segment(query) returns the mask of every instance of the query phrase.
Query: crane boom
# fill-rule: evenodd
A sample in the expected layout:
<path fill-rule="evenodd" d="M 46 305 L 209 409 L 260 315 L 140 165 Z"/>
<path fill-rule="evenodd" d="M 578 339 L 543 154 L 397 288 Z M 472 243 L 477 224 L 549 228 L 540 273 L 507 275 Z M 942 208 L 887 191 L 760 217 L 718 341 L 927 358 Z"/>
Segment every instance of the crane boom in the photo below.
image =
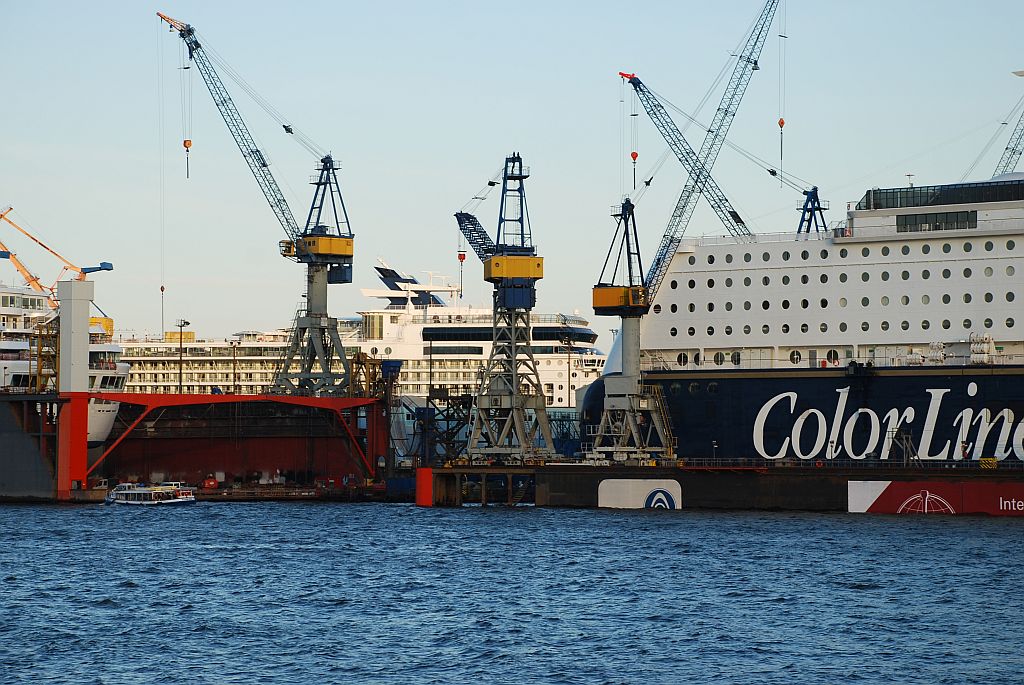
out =
<path fill-rule="evenodd" d="M 496 246 L 479 221 L 473 214 L 461 211 L 454 214 L 460 230 L 477 256 L 484 261 L 496 253 Z"/>
<path fill-rule="evenodd" d="M 271 208 L 289 239 L 296 243 L 300 242 L 301 232 L 286 199 L 270 170 L 265 155 L 260 151 L 225 86 L 197 38 L 193 27 L 158 12 L 158 16 L 178 32 L 188 49 L 189 57 L 196 65 L 202 76 L 221 115 Z"/>
<path fill-rule="evenodd" d="M 753 72 L 758 69 L 758 59 L 778 6 L 778 0 L 768 0 L 753 27 L 738 57 L 728 84 L 696 158 L 705 169 L 710 170 L 714 165 L 739 106 Z M 691 172 L 673 211 L 646 279 L 651 299 L 655 295 L 692 216 L 701 189 L 699 185 L 700 179 Z M 749 231 L 744 225 L 742 235 L 749 236 Z M 725 226 L 732 232 L 729 221 Z"/>
<path fill-rule="evenodd" d="M 1024 111 L 1021 116 L 994 171 L 993 176 L 996 176 L 1014 171 L 1024 149 Z"/>

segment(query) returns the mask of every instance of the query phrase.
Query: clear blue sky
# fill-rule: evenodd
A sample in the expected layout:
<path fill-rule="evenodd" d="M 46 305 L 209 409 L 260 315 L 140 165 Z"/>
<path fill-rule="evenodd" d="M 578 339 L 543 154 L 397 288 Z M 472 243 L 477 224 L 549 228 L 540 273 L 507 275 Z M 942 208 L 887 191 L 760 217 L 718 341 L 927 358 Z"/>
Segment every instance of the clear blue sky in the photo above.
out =
<path fill-rule="evenodd" d="M 125 331 L 156 333 L 160 326 L 159 285 L 166 284 L 166 322 L 183 315 L 203 337 L 288 325 L 304 287 L 304 270 L 276 255 L 282 233 L 199 79 L 192 82 L 192 179 L 184 180 L 178 71 L 181 40 L 158 25 L 157 9 L 196 26 L 200 36 L 297 126 L 343 161 L 342 185 L 356 237 L 356 284 L 331 287 L 331 314 L 346 317 L 368 304 L 357 288 L 377 286 L 371 268 L 378 256 L 417 276 L 429 270 L 458 277 L 455 213 L 515 149 L 534 170 L 527 187 L 535 241 L 547 262 L 537 310 L 591 313 L 588 299 L 613 228 L 607 209 L 619 199 L 621 162 L 618 70 L 633 71 L 678 106 L 693 111 L 764 3 L 759 0 L 728 2 L 304 3 L 192 2 L 16 3 L 2 4 L 4 83 L 0 202 L 79 264 L 112 261 L 116 271 L 97 275 L 97 300 Z M 1024 2 L 808 2 L 785 0 L 785 169 L 819 185 L 832 222 L 870 186 L 929 183 L 959 181 L 1024 90 L 1024 81 L 1009 73 L 1024 66 L 1019 48 Z M 726 193 L 759 233 L 794 231 L 800 197 L 727 147 L 713 172 Z M 729 138 L 762 158 L 777 159 L 780 103 L 779 31 L 774 27 Z M 297 216 L 306 214 L 313 160 L 228 81 L 237 103 L 269 155 Z M 645 255 L 651 257 L 685 176 L 674 158 L 665 165 L 637 211 Z M 642 173 L 665 148 L 645 115 L 640 117 L 638 149 Z M 56 264 L 36 253 L 8 228 L 0 233 L 40 274 L 56 276 Z M 490 298 L 473 255 L 466 263 L 467 299 L 483 304 Z M 715 216 L 701 206 L 687 234 L 721 233 Z M 1006 128 L 971 177 L 986 178 L 998 158 L 1009 132 Z M 479 216 L 492 229 L 497 211 L 494 197 Z M 0 279 L 17 280 L 12 267 L 0 263 Z M 602 332 L 615 325 L 611 320 L 594 322 Z"/>

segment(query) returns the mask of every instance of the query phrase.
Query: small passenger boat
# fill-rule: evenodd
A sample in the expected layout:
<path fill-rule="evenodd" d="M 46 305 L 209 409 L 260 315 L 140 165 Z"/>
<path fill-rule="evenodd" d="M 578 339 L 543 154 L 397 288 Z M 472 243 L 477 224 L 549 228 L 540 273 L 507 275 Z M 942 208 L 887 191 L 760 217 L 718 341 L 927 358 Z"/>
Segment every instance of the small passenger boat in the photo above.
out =
<path fill-rule="evenodd" d="M 196 501 L 194 489 L 179 482 L 165 482 L 158 485 L 148 486 L 137 483 L 120 483 L 114 489 L 109 491 L 105 499 L 107 504 L 151 505 L 192 503 Z"/>

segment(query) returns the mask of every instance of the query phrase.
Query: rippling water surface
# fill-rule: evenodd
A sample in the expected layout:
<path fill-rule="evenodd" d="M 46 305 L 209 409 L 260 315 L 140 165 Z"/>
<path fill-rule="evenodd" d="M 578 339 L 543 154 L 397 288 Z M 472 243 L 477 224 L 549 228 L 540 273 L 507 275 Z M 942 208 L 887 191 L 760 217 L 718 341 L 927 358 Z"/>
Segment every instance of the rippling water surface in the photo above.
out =
<path fill-rule="evenodd" d="M 187 508 L 0 506 L 0 682 L 149 683 L 153 682 L 602 683 L 745 682 L 774 683 L 890 682 L 977 683 L 1021 682 L 1024 672 L 1020 562 L 1024 557 L 1021 523 L 1000 519 L 786 514 L 575 511 L 526 508 L 427 510 L 398 505 L 201 503 Z"/>

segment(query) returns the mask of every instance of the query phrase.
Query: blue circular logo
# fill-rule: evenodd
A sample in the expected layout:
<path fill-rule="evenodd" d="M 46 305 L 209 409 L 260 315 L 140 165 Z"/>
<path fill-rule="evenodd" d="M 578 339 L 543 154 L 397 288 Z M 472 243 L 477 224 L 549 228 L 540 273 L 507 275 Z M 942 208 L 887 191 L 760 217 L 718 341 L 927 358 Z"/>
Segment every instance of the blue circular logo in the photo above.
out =
<path fill-rule="evenodd" d="M 671 493 L 664 489 L 658 488 L 651 491 L 646 498 L 644 507 L 650 509 L 667 509 L 672 510 L 676 509 L 676 504 L 674 498 Z"/>

